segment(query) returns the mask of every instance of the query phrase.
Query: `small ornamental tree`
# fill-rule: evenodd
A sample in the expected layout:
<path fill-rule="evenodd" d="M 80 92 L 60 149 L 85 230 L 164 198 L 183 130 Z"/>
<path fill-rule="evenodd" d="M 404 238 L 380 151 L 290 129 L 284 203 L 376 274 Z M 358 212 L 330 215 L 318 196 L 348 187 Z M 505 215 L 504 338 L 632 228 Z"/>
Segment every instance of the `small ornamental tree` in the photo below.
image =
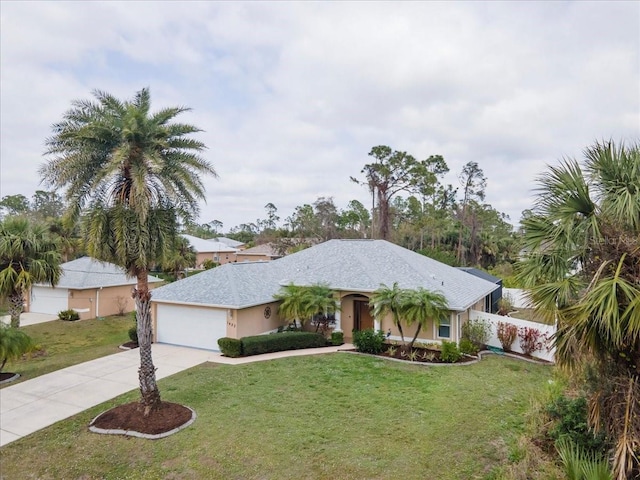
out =
<path fill-rule="evenodd" d="M 504 351 L 511 351 L 513 343 L 518 335 L 518 328 L 514 325 L 510 323 L 506 322 L 497 322 L 497 336 L 501 344 Z"/>
<path fill-rule="evenodd" d="M 541 333 L 538 329 L 527 327 L 521 327 L 518 331 L 518 335 L 520 339 L 520 346 L 522 350 L 525 355 L 530 355 L 534 352 L 542 349 L 544 344 L 543 341 L 543 337 Z"/>

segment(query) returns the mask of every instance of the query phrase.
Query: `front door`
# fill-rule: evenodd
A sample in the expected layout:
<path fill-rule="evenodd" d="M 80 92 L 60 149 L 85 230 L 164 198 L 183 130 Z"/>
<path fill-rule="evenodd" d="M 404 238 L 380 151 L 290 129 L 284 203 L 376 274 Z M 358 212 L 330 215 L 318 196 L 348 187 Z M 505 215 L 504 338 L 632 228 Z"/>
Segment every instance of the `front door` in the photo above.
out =
<path fill-rule="evenodd" d="M 368 301 L 354 300 L 354 330 L 358 331 L 362 330 L 373 329 L 374 327 L 374 321 Z"/>

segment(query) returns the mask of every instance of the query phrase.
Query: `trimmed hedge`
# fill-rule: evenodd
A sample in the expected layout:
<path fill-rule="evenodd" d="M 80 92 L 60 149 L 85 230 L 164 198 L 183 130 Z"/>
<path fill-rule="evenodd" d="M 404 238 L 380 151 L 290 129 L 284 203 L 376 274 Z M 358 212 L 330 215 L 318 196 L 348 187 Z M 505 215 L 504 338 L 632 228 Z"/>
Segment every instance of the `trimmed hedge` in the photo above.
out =
<path fill-rule="evenodd" d="M 234 338 L 227 337 L 223 337 L 218 340 L 218 344 L 223 355 L 234 358 L 242 356 L 243 350 L 242 345 L 242 341 Z"/>
<path fill-rule="evenodd" d="M 284 332 L 273 334 L 244 337 L 241 339 L 243 356 L 248 356 L 281 351 L 310 348 L 323 347 L 327 344 L 325 337 L 321 334 L 310 332 Z"/>
<path fill-rule="evenodd" d="M 339 346 L 344 344 L 344 333 L 340 331 L 335 331 L 331 333 L 331 344 L 334 346 Z"/>

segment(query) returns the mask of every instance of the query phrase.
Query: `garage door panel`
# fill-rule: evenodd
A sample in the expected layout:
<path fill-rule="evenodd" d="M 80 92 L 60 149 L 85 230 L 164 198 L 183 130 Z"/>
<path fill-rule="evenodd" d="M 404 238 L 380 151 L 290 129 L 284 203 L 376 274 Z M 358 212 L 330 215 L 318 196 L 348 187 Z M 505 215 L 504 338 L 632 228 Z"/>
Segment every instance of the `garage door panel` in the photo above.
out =
<path fill-rule="evenodd" d="M 226 310 L 210 308 L 200 308 L 177 305 L 157 304 L 157 342 L 219 351 L 218 339 L 226 336 L 226 326 L 227 314 Z"/>
<path fill-rule="evenodd" d="M 34 286 L 31 291 L 31 296 L 29 308 L 29 312 L 40 313 L 55 314 L 68 308 L 68 290 L 63 288 L 40 287 Z"/>

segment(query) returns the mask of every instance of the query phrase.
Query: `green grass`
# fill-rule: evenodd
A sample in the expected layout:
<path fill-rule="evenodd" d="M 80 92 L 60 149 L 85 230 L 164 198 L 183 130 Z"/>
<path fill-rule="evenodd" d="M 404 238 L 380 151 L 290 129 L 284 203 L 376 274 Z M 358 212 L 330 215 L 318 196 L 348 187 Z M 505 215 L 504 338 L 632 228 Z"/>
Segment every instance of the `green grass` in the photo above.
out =
<path fill-rule="evenodd" d="M 36 354 L 29 358 L 13 362 L 8 362 L 3 371 L 19 372 L 21 376 L 18 381 L 0 386 L 4 387 L 73 365 L 107 355 L 119 352 L 118 346 L 128 341 L 128 329 L 135 324 L 129 315 L 121 317 L 117 316 L 106 317 L 102 320 L 93 319 L 74 322 L 67 322 L 59 320 L 33 325 L 21 327 L 44 351 L 43 355 Z"/>
<path fill-rule="evenodd" d="M 112 406 L 138 398 L 134 391 L 1 448 L 3 478 L 74 479 L 373 479 L 494 479 L 505 465 L 524 427 L 524 416 L 537 392 L 541 392 L 553 372 L 549 367 L 493 356 L 471 366 L 429 367 L 408 365 L 366 356 L 339 353 L 317 356 L 297 357 L 237 366 L 205 364 L 160 381 L 163 398 L 193 407 L 199 416 L 193 425 L 175 435 L 156 441 L 89 433 L 87 425 L 94 416 Z"/>
<path fill-rule="evenodd" d="M 531 321 L 544 324 L 548 324 L 549 323 L 533 309 L 525 308 L 521 308 L 516 311 L 510 313 L 509 316 L 520 319 L 525 320 Z"/>

